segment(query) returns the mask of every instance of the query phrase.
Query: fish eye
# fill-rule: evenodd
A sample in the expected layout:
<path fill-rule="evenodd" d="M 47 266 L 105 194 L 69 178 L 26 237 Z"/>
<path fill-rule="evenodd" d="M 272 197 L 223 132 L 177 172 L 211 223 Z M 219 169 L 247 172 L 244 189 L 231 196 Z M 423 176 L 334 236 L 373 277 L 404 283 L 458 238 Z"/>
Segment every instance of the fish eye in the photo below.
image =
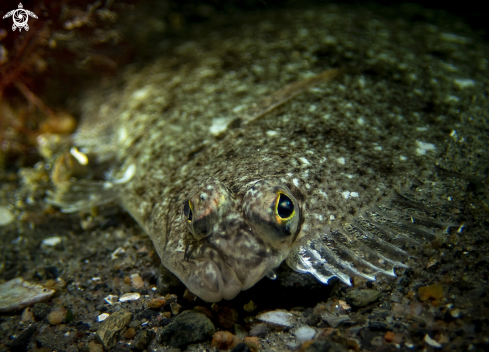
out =
<path fill-rule="evenodd" d="M 278 248 L 285 246 L 291 245 L 299 231 L 300 219 L 300 210 L 299 203 L 293 195 L 289 188 L 279 180 L 268 179 L 256 182 L 250 187 L 243 198 L 243 210 L 244 216 L 255 233 L 272 245 Z"/>
<path fill-rule="evenodd" d="M 234 201 L 231 194 L 225 186 L 220 181 L 210 178 L 205 180 L 196 188 L 195 193 L 188 198 L 183 204 L 183 208 L 181 213 L 181 217 L 187 228 L 196 240 L 200 240 L 209 236 L 213 233 L 214 227 L 222 222 L 234 205 Z"/>
<path fill-rule="evenodd" d="M 189 198 L 186 202 L 185 200 L 183 211 L 184 216 L 187 221 L 187 222 L 191 223 L 193 219 L 193 211 L 192 209 L 193 207 L 191 202 Z"/>
<path fill-rule="evenodd" d="M 276 204 L 275 209 L 276 214 L 283 220 L 287 220 L 293 216 L 295 212 L 294 209 L 294 205 L 291 199 L 285 194 L 280 192 L 278 195 Z"/>

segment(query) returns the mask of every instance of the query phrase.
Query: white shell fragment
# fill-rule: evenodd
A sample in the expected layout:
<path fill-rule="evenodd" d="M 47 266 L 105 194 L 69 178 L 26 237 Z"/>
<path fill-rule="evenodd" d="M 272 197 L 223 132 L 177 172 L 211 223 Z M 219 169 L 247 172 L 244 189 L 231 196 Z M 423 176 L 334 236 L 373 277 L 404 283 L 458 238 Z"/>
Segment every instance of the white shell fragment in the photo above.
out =
<path fill-rule="evenodd" d="M 342 300 L 338 300 L 338 304 L 340 308 L 346 311 L 351 309 L 351 307 L 346 301 Z"/>
<path fill-rule="evenodd" d="M 279 325 L 289 327 L 293 326 L 293 315 L 290 313 L 286 311 L 280 310 L 274 310 L 276 311 L 272 311 L 261 314 L 256 317 L 257 319 L 265 322 Z"/>
<path fill-rule="evenodd" d="M 209 129 L 210 133 L 216 136 L 227 129 L 228 124 L 232 121 L 232 118 L 224 117 L 220 117 L 222 118 L 217 118 L 213 119 L 212 123 L 213 123 L 211 127 Z"/>
<path fill-rule="evenodd" d="M 134 176 L 136 172 L 136 165 L 134 164 L 130 164 L 124 172 L 124 173 L 121 178 L 113 180 L 114 181 L 108 183 L 116 184 L 124 184 L 130 181 Z M 106 186 L 107 184 L 107 183 L 105 184 Z"/>
<path fill-rule="evenodd" d="M 76 147 L 72 147 L 70 150 L 70 154 L 82 165 L 87 165 L 88 163 L 88 157 L 83 153 L 79 151 Z"/>
<path fill-rule="evenodd" d="M 140 294 L 136 292 L 137 293 L 127 293 L 122 295 L 119 299 L 120 302 L 132 301 L 137 300 L 140 298 Z"/>
<path fill-rule="evenodd" d="M 110 305 L 113 305 L 117 303 L 118 299 L 118 296 L 112 295 L 109 295 L 103 299 Z"/>
<path fill-rule="evenodd" d="M 118 247 L 111 255 L 111 259 L 113 260 L 117 259 L 119 255 L 124 254 L 125 252 L 124 248 L 120 247 Z"/>
<path fill-rule="evenodd" d="M 62 238 L 58 236 L 55 236 L 47 238 L 42 241 L 42 244 L 48 246 L 55 246 L 60 243 L 61 243 Z"/>
<path fill-rule="evenodd" d="M 442 346 L 442 345 L 433 339 L 427 334 L 426 333 L 424 340 L 427 344 L 435 348 L 441 348 Z"/>
<path fill-rule="evenodd" d="M 0 226 L 4 226 L 9 224 L 10 223 L 14 220 L 14 216 L 11 213 L 8 208 L 4 206 L 0 206 Z"/>
<path fill-rule="evenodd" d="M 300 342 L 307 341 L 313 339 L 314 335 L 316 334 L 316 330 L 308 326 L 304 326 L 299 328 L 294 332 L 293 333 L 296 337 L 297 340 L 302 341 Z"/>
<path fill-rule="evenodd" d="M 98 314 L 97 321 L 97 322 L 101 322 L 107 319 L 107 318 L 111 315 L 107 313 L 103 313 L 99 315 Z"/>
<path fill-rule="evenodd" d="M 32 284 L 23 280 L 23 279 L 19 277 L 9 281 L 0 285 L 0 313 L 9 312 L 19 310 L 45 300 L 51 297 L 55 291 L 36 284 Z"/>

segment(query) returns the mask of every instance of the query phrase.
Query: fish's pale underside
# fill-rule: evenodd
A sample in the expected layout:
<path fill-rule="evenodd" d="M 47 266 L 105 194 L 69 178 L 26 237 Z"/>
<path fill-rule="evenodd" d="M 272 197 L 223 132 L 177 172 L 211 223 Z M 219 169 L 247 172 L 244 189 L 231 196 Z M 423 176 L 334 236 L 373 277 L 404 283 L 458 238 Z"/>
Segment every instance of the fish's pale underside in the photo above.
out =
<path fill-rule="evenodd" d="M 460 102 L 468 101 L 474 92 L 460 91 L 456 86 L 442 87 L 436 82 L 447 76 L 440 58 L 426 54 L 441 44 L 435 39 L 418 44 L 417 35 L 438 36 L 433 28 L 427 35 L 422 28 L 396 28 L 397 24 L 362 14 L 362 34 L 352 25 L 357 15 L 332 6 L 328 11 L 283 13 L 241 24 L 232 35 L 217 34 L 178 46 L 161 59 L 141 69 L 131 69 L 125 73 L 123 88 L 99 91 L 84 102 L 84 120 L 75 137 L 76 145 L 93 160 L 110 161 L 115 165 L 114 180 L 72 182 L 60 185 L 49 200 L 70 212 L 116 200 L 127 210 L 150 236 L 163 263 L 195 294 L 207 301 L 231 299 L 266 276 L 273 277 L 274 270 L 284 261 L 296 271 L 311 274 L 325 284 L 334 276 L 349 286 L 353 277 L 375 280 L 378 275 L 395 276 L 395 268 L 405 268 L 415 263 L 417 250 L 434 240 L 443 241 L 451 227 L 459 228 L 460 223 L 452 211 L 457 201 L 456 189 L 435 165 L 453 140 L 449 134 L 459 119 L 449 114 L 455 102 L 444 103 L 455 91 Z M 461 75 L 468 64 L 452 59 Z M 434 67 L 428 77 L 423 70 L 427 66 Z M 333 67 L 344 67 L 342 75 Z"/>

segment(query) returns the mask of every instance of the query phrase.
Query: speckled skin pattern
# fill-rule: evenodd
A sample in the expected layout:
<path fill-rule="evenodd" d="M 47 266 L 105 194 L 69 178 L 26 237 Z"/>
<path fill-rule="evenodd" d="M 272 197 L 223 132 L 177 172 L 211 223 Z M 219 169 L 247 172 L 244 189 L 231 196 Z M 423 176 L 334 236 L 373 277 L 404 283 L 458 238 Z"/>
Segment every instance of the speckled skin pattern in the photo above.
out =
<path fill-rule="evenodd" d="M 136 173 L 132 180 L 118 188 L 120 202 L 150 235 L 164 265 L 179 277 L 190 290 L 205 300 L 231 299 L 260 280 L 289 256 L 288 263 L 298 271 L 297 256 L 316 238 L 327 238 L 337 230 L 343 231 L 366 216 L 365 212 L 375 206 L 389 203 L 395 191 L 409 188 L 414 179 L 430 186 L 418 188 L 419 197 L 436 203 L 457 197 L 457 185 L 439 186 L 434 171 L 435 162 L 452 170 L 482 176 L 487 172 L 478 159 L 466 164 L 463 148 L 479 148 L 481 157 L 487 159 L 487 140 L 479 140 L 474 144 L 459 146 L 470 136 L 470 129 L 487 128 L 487 48 L 470 38 L 471 34 L 461 25 L 456 34 L 423 22 L 413 26 L 364 11 L 350 12 L 340 7 L 331 6 L 312 11 L 296 11 L 254 15 L 223 30 L 197 35 L 190 41 L 173 45 L 153 64 L 127 69 L 117 89 L 101 89 L 85 101 L 84 109 L 85 121 L 77 135 L 77 144 L 107 160 L 115 160 L 119 178 L 130 165 L 136 165 Z M 318 85 L 279 108 L 243 126 L 236 123 L 224 128 L 263 99 L 286 85 L 335 67 L 345 68 L 345 73 L 337 79 Z M 293 199 L 296 213 L 289 235 L 284 235 L 273 214 L 278 189 Z M 189 198 L 195 205 L 193 221 L 208 216 L 202 228 L 189 226 L 183 210 Z M 330 236 L 329 250 L 335 251 L 335 239 Z M 393 273 L 392 265 L 384 270 Z"/>

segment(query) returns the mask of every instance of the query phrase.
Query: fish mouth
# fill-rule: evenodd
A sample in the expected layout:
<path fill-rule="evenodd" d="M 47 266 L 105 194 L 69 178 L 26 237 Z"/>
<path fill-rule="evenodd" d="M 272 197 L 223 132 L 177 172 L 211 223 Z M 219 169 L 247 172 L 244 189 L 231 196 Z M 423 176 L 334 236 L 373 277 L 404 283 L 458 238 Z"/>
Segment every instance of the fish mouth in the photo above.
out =
<path fill-rule="evenodd" d="M 220 258 L 194 260 L 191 276 L 184 282 L 188 289 L 193 293 L 204 300 L 210 302 L 217 302 L 223 299 L 229 300 L 234 298 L 243 290 L 243 285 L 237 276 L 233 268 L 224 262 L 221 256 Z"/>
<path fill-rule="evenodd" d="M 230 300 L 235 298 L 241 291 L 249 289 L 280 264 L 284 258 L 277 253 L 267 250 L 267 245 L 253 233 L 241 226 L 228 226 L 225 232 L 219 233 L 215 232 L 201 240 L 194 242 L 188 246 L 182 259 L 174 267 L 181 267 L 175 273 L 190 291 L 202 299 L 209 302 L 217 302 L 223 299 Z M 237 236 L 241 241 L 236 241 Z"/>
<path fill-rule="evenodd" d="M 243 262 L 238 261 L 230 255 L 226 255 L 212 244 L 207 243 L 199 249 L 200 255 L 196 257 L 187 259 L 189 265 L 186 271 L 188 275 L 185 279 L 181 279 L 190 291 L 204 300 L 210 302 L 217 302 L 223 299 L 230 300 L 235 298 L 241 291 L 246 290 L 253 286 L 282 262 L 284 258 L 276 258 L 273 254 L 263 257 L 264 253 L 256 256 L 252 262 L 247 261 Z"/>

